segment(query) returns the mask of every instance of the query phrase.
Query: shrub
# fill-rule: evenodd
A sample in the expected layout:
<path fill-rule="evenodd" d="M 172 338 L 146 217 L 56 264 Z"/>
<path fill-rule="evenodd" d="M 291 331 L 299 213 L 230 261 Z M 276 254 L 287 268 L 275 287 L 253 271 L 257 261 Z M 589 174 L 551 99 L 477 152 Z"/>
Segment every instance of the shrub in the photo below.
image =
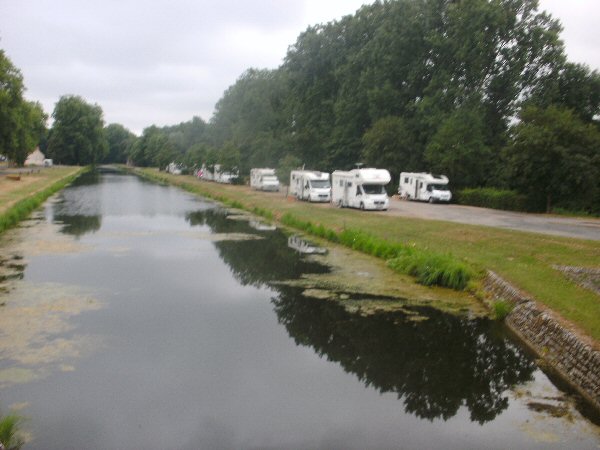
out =
<path fill-rule="evenodd" d="M 512 190 L 503 190 L 491 188 L 470 188 L 461 190 L 456 193 L 456 200 L 459 204 L 504 210 L 519 211 L 527 211 L 527 197 Z"/>
<path fill-rule="evenodd" d="M 514 306 L 511 302 L 503 299 L 498 299 L 493 302 L 492 308 L 494 316 L 496 320 L 504 320 L 512 310 Z"/>
<path fill-rule="evenodd" d="M 2 443 L 4 449 L 9 450 L 18 450 L 23 446 L 23 442 L 19 436 L 19 426 L 22 421 L 22 417 L 12 414 L 10 414 L 0 418 L 0 443 Z"/>
<path fill-rule="evenodd" d="M 388 261 L 388 266 L 393 269 L 416 277 L 419 283 L 429 286 L 436 285 L 461 290 L 465 289 L 472 276 L 472 271 L 467 265 L 448 254 L 440 254 L 418 249 L 412 249 L 403 254 Z"/>

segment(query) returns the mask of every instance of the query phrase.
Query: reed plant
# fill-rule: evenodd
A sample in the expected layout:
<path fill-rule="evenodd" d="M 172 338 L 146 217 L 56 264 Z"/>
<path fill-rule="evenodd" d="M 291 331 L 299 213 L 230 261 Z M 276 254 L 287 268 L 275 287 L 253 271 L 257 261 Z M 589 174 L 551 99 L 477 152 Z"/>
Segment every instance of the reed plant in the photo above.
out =
<path fill-rule="evenodd" d="M 290 213 L 285 213 L 281 220 L 284 225 L 299 229 L 308 233 L 351 248 L 388 261 L 388 266 L 397 271 L 416 277 L 419 283 L 429 286 L 434 285 L 452 288 L 458 290 L 464 290 L 473 276 L 474 271 L 465 263 L 449 254 L 441 254 L 398 243 L 390 242 L 360 230 L 345 229 L 338 233 L 322 225 L 298 219 Z"/>
<path fill-rule="evenodd" d="M 504 299 L 498 299 L 493 302 L 492 307 L 492 311 L 495 319 L 500 321 L 505 319 L 510 313 L 514 309 L 514 304 Z"/>
<path fill-rule="evenodd" d="M 5 450 L 17 450 L 21 448 L 24 443 L 19 434 L 20 425 L 22 421 L 22 417 L 14 414 L 9 414 L 0 418 L 0 442 Z"/>

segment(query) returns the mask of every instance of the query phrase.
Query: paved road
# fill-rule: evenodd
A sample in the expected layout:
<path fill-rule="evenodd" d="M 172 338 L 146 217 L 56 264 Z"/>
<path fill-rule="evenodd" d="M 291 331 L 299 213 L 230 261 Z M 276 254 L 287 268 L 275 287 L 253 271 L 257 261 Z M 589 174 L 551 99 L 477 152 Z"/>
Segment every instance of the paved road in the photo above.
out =
<path fill-rule="evenodd" d="M 437 220 L 442 220 L 460 223 L 489 226 L 515 230 L 532 232 L 600 241 L 600 219 L 592 218 L 576 218 L 538 214 L 531 214 L 503 211 L 491 209 L 457 205 L 433 204 L 390 199 L 389 213 L 401 216 Z"/>

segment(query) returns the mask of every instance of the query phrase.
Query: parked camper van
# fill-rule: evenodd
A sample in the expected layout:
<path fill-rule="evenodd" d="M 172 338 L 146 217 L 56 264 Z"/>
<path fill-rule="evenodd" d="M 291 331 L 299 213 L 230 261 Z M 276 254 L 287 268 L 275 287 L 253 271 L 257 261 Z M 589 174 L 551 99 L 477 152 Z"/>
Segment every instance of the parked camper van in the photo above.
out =
<path fill-rule="evenodd" d="M 413 200 L 427 201 L 431 203 L 438 202 L 450 202 L 452 195 L 448 187 L 448 178 L 444 175 L 433 175 L 429 173 L 412 173 L 402 172 L 400 175 L 399 189 L 398 191 L 401 198 Z"/>
<path fill-rule="evenodd" d="M 256 190 L 273 191 L 279 191 L 279 181 L 275 174 L 275 170 L 268 168 L 255 168 L 251 169 L 250 176 L 250 186 Z"/>
<path fill-rule="evenodd" d="M 215 164 L 213 174 L 213 180 L 220 183 L 232 184 L 238 178 L 239 174 L 238 170 L 230 171 L 221 171 L 221 164 Z"/>
<path fill-rule="evenodd" d="M 171 162 L 166 168 L 166 172 L 176 175 L 181 175 L 182 173 L 182 167 L 180 164 L 173 162 Z"/>
<path fill-rule="evenodd" d="M 390 173 L 386 169 L 364 168 L 347 171 L 334 171 L 332 174 L 332 203 L 337 206 L 358 208 L 366 210 L 387 210 L 389 206 L 389 200 L 385 188 L 391 179 Z"/>
<path fill-rule="evenodd" d="M 330 175 L 324 172 L 305 170 L 295 170 L 290 172 L 290 187 L 289 194 L 301 200 L 306 200 L 310 202 L 330 202 L 331 198 L 331 190 Z"/>

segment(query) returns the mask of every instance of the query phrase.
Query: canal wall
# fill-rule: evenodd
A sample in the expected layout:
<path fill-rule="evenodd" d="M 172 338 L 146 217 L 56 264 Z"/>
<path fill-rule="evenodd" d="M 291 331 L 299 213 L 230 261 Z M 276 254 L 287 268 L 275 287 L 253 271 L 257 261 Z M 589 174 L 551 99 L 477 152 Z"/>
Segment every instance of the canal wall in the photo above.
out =
<path fill-rule="evenodd" d="M 589 341 L 566 327 L 559 318 L 493 272 L 489 271 L 484 281 L 484 289 L 495 299 L 503 299 L 510 302 L 514 307 L 506 318 L 506 324 L 533 349 L 535 353 L 594 405 L 596 409 L 600 410 L 600 351 Z"/>

